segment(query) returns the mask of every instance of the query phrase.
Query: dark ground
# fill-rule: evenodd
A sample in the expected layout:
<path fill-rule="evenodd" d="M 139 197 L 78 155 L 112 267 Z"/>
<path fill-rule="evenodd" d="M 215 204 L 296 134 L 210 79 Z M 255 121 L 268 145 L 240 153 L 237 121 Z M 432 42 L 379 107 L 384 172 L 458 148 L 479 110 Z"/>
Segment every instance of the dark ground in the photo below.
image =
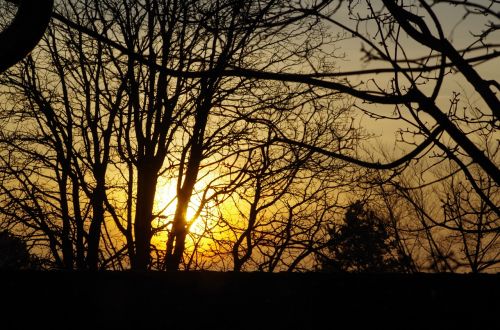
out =
<path fill-rule="evenodd" d="M 243 329 L 459 329 L 500 329 L 500 274 L 488 275 L 417 274 L 413 275 L 381 274 L 326 274 L 314 273 L 298 274 L 232 273 L 192 272 L 188 273 L 80 272 L 1 272 L 1 289 L 0 329 Z"/>

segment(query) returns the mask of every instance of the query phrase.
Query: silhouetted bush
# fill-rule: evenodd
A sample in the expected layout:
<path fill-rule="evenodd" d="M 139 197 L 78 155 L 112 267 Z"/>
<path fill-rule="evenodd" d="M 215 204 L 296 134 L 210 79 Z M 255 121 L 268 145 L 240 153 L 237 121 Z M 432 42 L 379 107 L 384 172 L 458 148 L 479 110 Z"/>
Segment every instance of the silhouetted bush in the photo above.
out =
<path fill-rule="evenodd" d="M 0 232 L 0 270 L 11 270 L 32 269 L 36 269 L 38 264 L 33 256 L 29 252 L 27 248 L 26 243 L 21 239 L 4 230 Z"/>
<path fill-rule="evenodd" d="M 390 233 L 390 227 L 387 221 L 382 218 L 377 216 L 374 211 L 365 208 L 364 203 L 357 201 L 349 206 L 346 212 L 344 222 L 340 224 L 335 224 L 330 227 L 328 231 L 330 236 L 326 253 L 319 256 L 321 271 L 346 272 L 404 272 L 407 267 L 405 267 L 405 257 L 397 250 L 397 241 Z"/>

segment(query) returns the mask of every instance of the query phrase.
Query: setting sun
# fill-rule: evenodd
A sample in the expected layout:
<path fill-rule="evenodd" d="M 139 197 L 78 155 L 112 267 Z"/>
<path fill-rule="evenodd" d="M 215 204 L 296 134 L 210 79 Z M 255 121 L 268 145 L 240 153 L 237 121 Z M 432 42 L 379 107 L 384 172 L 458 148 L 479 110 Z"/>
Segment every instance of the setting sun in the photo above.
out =
<path fill-rule="evenodd" d="M 164 180 L 160 179 L 156 189 L 155 204 L 153 213 L 156 219 L 154 222 L 157 227 L 165 226 L 169 228 L 177 206 L 177 197 L 176 180 Z M 199 218 L 194 218 L 200 205 L 198 200 L 195 195 L 190 201 L 186 216 L 188 224 L 191 224 L 190 231 L 196 228 L 195 224 Z"/>

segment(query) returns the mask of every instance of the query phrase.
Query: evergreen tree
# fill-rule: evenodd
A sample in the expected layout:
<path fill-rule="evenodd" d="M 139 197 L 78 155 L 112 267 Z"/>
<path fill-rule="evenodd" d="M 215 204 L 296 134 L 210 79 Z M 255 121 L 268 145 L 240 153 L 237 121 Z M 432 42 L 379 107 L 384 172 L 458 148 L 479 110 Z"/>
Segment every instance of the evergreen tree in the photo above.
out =
<path fill-rule="evenodd" d="M 397 250 L 397 242 L 390 233 L 390 229 L 386 221 L 375 214 L 372 210 L 366 209 L 363 202 L 357 201 L 349 206 L 345 215 L 344 222 L 339 225 L 334 225 L 329 228 L 329 232 L 330 238 L 328 242 L 327 253 L 319 257 L 320 266 L 323 271 L 341 272 L 405 272 L 406 258 Z"/>
<path fill-rule="evenodd" d="M 32 257 L 27 248 L 26 243 L 21 239 L 4 230 L 5 231 L 0 231 L 0 270 L 9 270 L 32 269 L 36 268 L 36 263 L 33 256 Z"/>

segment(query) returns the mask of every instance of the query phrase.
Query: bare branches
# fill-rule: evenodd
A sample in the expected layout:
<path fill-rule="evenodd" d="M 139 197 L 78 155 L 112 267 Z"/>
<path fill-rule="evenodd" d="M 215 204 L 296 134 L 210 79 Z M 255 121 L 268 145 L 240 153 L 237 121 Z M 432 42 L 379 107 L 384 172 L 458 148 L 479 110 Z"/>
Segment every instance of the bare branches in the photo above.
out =
<path fill-rule="evenodd" d="M 380 104 L 410 104 L 415 102 L 420 104 L 420 108 L 433 116 L 455 140 L 468 152 L 469 156 L 477 160 L 485 170 L 493 177 L 499 177 L 498 169 L 483 157 L 483 153 L 464 136 L 455 129 L 453 124 L 440 115 L 441 111 L 430 101 L 436 98 L 440 87 L 436 87 L 432 96 L 428 98 L 414 88 L 402 94 L 390 94 L 382 92 L 360 90 L 354 86 L 330 80 L 317 79 L 323 77 L 350 76 L 354 73 L 324 74 L 311 74 L 277 73 L 241 68 L 234 68 L 218 72 L 209 70 L 196 72 L 171 70 L 161 66 L 106 38 L 75 24 L 57 14 L 54 17 L 75 28 L 82 29 L 93 36 L 111 45 L 137 61 L 173 76 L 178 77 L 204 78 L 217 74 L 228 77 L 242 77 L 252 79 L 261 79 L 292 82 L 310 85 L 333 90 L 350 95 L 364 101 Z M 441 30 L 439 38 L 433 36 L 426 24 L 422 19 L 396 4 L 393 0 L 383 1 L 396 20 L 407 33 L 417 41 L 444 55 L 451 60 L 451 64 L 467 77 L 470 82 L 483 97 L 494 115 L 498 118 L 498 114 L 496 109 L 500 108 L 497 97 L 490 90 L 491 83 L 482 79 L 472 67 L 469 61 L 465 60 L 461 54 L 445 39 Z M 431 71 L 431 68 L 442 70 L 448 65 L 444 62 L 434 67 L 429 67 L 424 66 L 423 69 L 400 68 L 395 62 L 391 62 L 397 72 L 403 73 Z M 426 10 L 430 13 L 439 28 L 439 23 L 431 8 L 422 3 Z M 379 71 L 361 71 L 355 73 L 375 73 L 387 72 L 386 68 Z M 301 11 L 316 14 L 324 18 L 326 17 L 311 9 Z M 496 53 L 489 55 L 483 55 L 487 58 L 497 57 Z M 409 22 L 414 22 L 420 29 L 415 29 Z M 360 34 L 351 29 L 351 31 L 361 38 Z"/>
<path fill-rule="evenodd" d="M 258 269 L 264 271 L 312 269 L 315 255 L 326 254 L 328 224 L 338 220 L 349 200 L 357 197 L 383 204 L 398 246 L 396 250 L 410 256 L 407 242 L 431 260 L 433 269 L 454 271 L 466 265 L 475 271 L 485 270 L 499 258 L 489 252 L 496 246 L 498 202 L 494 195 L 499 186 L 498 141 L 494 140 L 499 120 L 498 81 L 479 66 L 492 67 L 499 58 L 498 45 L 490 36 L 497 27 L 487 19 L 499 19 L 493 1 L 482 3 L 465 0 L 403 2 L 398 0 L 320 1 L 157 1 L 73 0 L 60 4 L 44 41 L 31 57 L 2 76 L 5 92 L 1 95 L 6 116 L 1 117 L 2 133 L 0 159 L 5 170 L 0 186 L 12 200 L 2 199 L 2 216 L 45 237 L 45 249 L 61 267 L 159 269 L 220 267 L 233 270 Z M 459 7 L 466 16 L 481 12 L 486 30 L 469 36 L 464 46 L 448 37 L 449 27 L 441 17 L 440 6 Z M 383 133 L 402 155 L 378 157 L 369 138 Z M 439 214 L 417 194 L 436 193 L 443 213 Z M 404 176 L 418 167 L 422 171 L 407 183 Z M 387 210 L 395 200 L 408 209 Z M 168 181 L 169 191 L 161 193 L 157 186 Z M 19 189 L 8 190 L 16 182 L 22 182 Z M 459 245 L 465 254 L 452 254 Z"/>
<path fill-rule="evenodd" d="M 379 162 L 375 163 L 361 160 L 345 155 L 327 150 L 301 142 L 279 137 L 273 139 L 274 141 L 297 146 L 321 154 L 357 165 L 363 167 L 380 170 L 394 169 L 410 161 L 416 157 L 434 142 L 442 132 L 442 128 L 438 126 L 426 139 L 426 140 L 419 145 L 412 151 L 397 160 L 384 164 Z"/>

